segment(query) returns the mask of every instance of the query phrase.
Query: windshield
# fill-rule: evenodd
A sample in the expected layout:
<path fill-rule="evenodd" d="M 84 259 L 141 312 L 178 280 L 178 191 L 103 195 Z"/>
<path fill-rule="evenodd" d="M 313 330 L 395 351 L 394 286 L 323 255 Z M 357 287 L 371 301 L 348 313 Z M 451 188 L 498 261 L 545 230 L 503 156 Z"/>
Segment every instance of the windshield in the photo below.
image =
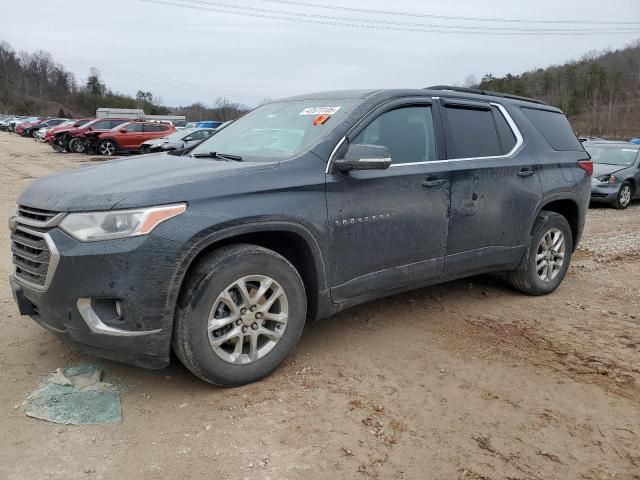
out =
<path fill-rule="evenodd" d="M 272 103 L 261 106 L 235 121 L 196 147 L 189 155 L 206 154 L 213 152 L 236 155 L 250 161 L 267 161 L 291 158 L 307 149 L 319 140 L 345 117 L 358 100 L 303 100 Z"/>
<path fill-rule="evenodd" d="M 627 166 L 633 165 L 635 161 L 640 148 L 630 144 L 629 146 L 614 145 L 606 146 L 602 145 L 594 146 L 585 146 L 585 148 L 590 155 L 594 163 Z"/>

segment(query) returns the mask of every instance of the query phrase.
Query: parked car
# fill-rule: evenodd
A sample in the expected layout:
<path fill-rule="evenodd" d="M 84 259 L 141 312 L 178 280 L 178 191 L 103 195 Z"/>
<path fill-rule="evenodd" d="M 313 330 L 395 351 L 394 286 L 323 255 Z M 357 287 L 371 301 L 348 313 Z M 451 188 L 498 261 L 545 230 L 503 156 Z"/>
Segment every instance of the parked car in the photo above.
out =
<path fill-rule="evenodd" d="M 10 124 L 10 131 L 14 132 L 20 135 L 24 132 L 24 129 L 30 126 L 38 123 L 44 119 L 37 117 L 26 117 L 28 118 L 20 119 L 15 121 Z"/>
<path fill-rule="evenodd" d="M 23 136 L 28 137 L 36 138 L 37 132 L 42 127 L 56 126 L 66 121 L 68 119 L 54 118 L 44 118 L 39 121 L 26 124 L 27 123 L 20 124 L 16 131 L 18 133 Z"/>
<path fill-rule="evenodd" d="M 88 147 L 86 139 L 86 135 L 90 134 L 94 135 L 111 130 L 111 129 L 130 122 L 130 119 L 118 118 L 103 118 L 101 119 L 96 119 L 86 123 L 80 127 L 72 129 L 60 135 L 59 140 L 55 140 L 53 145 L 55 149 L 55 144 L 62 145 L 65 139 L 61 136 L 66 135 L 66 148 L 69 152 L 78 153 L 85 153 Z"/>
<path fill-rule="evenodd" d="M 223 122 L 217 121 L 198 121 L 200 122 L 196 122 L 196 128 L 210 128 L 215 129 L 219 127 Z"/>
<path fill-rule="evenodd" d="M 51 144 L 55 144 L 61 148 L 66 149 L 66 145 L 68 141 L 68 137 L 67 133 L 72 130 L 83 126 L 94 119 L 91 118 L 70 120 L 52 128 L 48 129 L 44 137 L 44 141 Z"/>
<path fill-rule="evenodd" d="M 165 136 L 170 134 L 176 132 L 175 127 L 163 123 L 153 122 L 131 122 L 102 133 L 92 132 L 86 135 L 88 151 L 95 151 L 100 155 L 110 156 L 120 152 L 140 152 L 142 143 L 148 140 Z"/>
<path fill-rule="evenodd" d="M 157 151 L 168 151 L 177 150 L 193 146 L 215 133 L 216 129 L 205 129 L 191 128 L 193 129 L 182 128 L 171 134 L 164 137 L 147 140 L 141 144 L 141 152 L 146 153 Z"/>
<path fill-rule="evenodd" d="M 54 127 L 59 125 L 67 121 L 69 119 L 59 118 L 47 118 L 35 123 L 26 125 L 22 124 L 20 127 L 22 136 L 26 136 L 34 138 L 37 138 L 37 133 L 41 128 L 45 128 Z"/>
<path fill-rule="evenodd" d="M 632 138 L 630 141 L 630 143 L 635 144 L 639 144 L 640 146 L 640 138 Z"/>
<path fill-rule="evenodd" d="M 271 373 L 295 347 L 307 318 L 322 318 L 367 300 L 484 272 L 504 272 L 514 288 L 531 295 L 551 294 L 562 282 L 582 233 L 590 197 L 592 163 L 562 112 L 537 100 L 477 90 L 436 87 L 418 90 L 341 91 L 304 95 L 261 105 L 183 155 L 158 153 L 60 173 L 34 181 L 19 197 L 18 212 L 10 220 L 14 270 L 10 281 L 19 310 L 82 351 L 151 368 L 167 366 L 172 345 L 179 359 L 200 379 L 227 387 L 255 381 Z"/>
<path fill-rule="evenodd" d="M 36 141 L 44 141 L 47 134 L 47 132 L 51 131 L 55 128 L 62 127 L 73 125 L 75 121 L 68 119 L 56 125 L 48 125 L 44 122 L 37 131 L 34 137 Z"/>
<path fill-rule="evenodd" d="M 584 147 L 591 156 L 594 166 L 594 173 L 592 178 L 591 201 L 595 203 L 606 203 L 617 209 L 624 209 L 628 207 L 633 199 L 640 197 L 640 158 L 640 146 L 627 142 L 601 141 L 599 142 L 585 142 Z"/>

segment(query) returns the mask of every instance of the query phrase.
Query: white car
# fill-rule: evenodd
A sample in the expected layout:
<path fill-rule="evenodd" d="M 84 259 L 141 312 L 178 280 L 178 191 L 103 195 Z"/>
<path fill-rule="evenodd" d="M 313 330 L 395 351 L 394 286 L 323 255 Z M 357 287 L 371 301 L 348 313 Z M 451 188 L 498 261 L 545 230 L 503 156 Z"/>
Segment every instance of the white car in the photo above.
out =
<path fill-rule="evenodd" d="M 177 150 L 189 147 L 194 145 L 209 137 L 215 133 L 217 129 L 203 128 L 194 128 L 190 129 L 184 128 L 164 137 L 153 139 L 143 142 L 141 147 L 143 153 L 152 152 Z"/>

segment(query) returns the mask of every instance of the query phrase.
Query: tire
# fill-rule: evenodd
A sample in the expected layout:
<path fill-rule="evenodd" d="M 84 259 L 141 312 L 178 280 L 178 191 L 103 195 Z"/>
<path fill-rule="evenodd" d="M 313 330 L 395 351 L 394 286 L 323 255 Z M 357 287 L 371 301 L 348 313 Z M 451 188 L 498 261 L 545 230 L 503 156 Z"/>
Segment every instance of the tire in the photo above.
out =
<path fill-rule="evenodd" d="M 195 375 L 206 382 L 216 385 L 229 387 L 242 385 L 257 381 L 274 371 L 283 360 L 292 352 L 299 339 L 304 327 L 306 316 L 306 296 L 303 282 L 295 267 L 281 255 L 262 247 L 246 244 L 238 244 L 221 248 L 205 256 L 194 268 L 185 281 L 175 316 L 172 343 L 174 351 L 183 364 Z M 263 303 L 253 303 L 244 298 L 236 287 L 238 282 L 243 282 L 246 291 L 257 298 L 261 287 L 266 286 L 267 279 L 272 280 L 276 286 L 267 288 Z M 285 316 L 285 324 L 265 318 L 257 320 L 263 313 L 249 309 L 266 305 L 274 293 L 273 288 L 284 291 L 265 312 L 264 316 Z M 209 317 L 214 308 L 218 325 L 209 332 Z M 250 358 L 254 335 L 256 339 L 255 358 Z M 238 353 L 239 334 L 246 332 Z M 229 305 L 230 300 L 237 306 L 235 315 Z M 258 277 L 264 279 L 265 283 L 251 282 Z M 231 339 L 214 347 L 223 337 Z M 219 301 L 226 291 L 227 301 Z M 280 334 L 276 340 L 270 336 Z M 253 325 L 260 320 L 261 326 Z"/>
<path fill-rule="evenodd" d="M 37 132 L 38 134 L 37 129 L 36 131 L 35 129 L 31 131 L 30 134 L 32 138 L 37 139 Z"/>
<path fill-rule="evenodd" d="M 99 155 L 108 156 L 113 156 L 117 151 L 117 147 L 114 141 L 110 140 L 102 140 L 98 145 L 96 150 Z"/>
<path fill-rule="evenodd" d="M 633 187 L 629 182 L 624 181 L 621 186 L 615 201 L 613 203 L 613 207 L 616 209 L 626 209 L 630 205 L 633 194 Z"/>
<path fill-rule="evenodd" d="M 508 274 L 509 283 L 517 290 L 530 295 L 545 295 L 554 291 L 560 284 L 564 278 L 569 266 L 573 249 L 573 237 L 571 229 L 565 217 L 554 212 L 542 211 L 534 223 L 530 244 L 526 248 L 522 261 L 516 270 Z M 546 252 L 543 239 L 552 241 L 558 237 L 554 236 L 559 232 L 563 237 L 562 245 L 557 246 L 558 252 L 554 252 L 553 247 Z M 560 252 L 563 256 L 562 263 L 558 265 Z M 543 259 L 538 257 L 544 253 Z M 540 265 L 544 265 L 540 273 Z"/>
<path fill-rule="evenodd" d="M 84 139 L 75 137 L 77 138 L 73 138 L 68 142 L 67 147 L 68 150 L 73 153 L 84 153 L 86 150 L 86 145 Z"/>

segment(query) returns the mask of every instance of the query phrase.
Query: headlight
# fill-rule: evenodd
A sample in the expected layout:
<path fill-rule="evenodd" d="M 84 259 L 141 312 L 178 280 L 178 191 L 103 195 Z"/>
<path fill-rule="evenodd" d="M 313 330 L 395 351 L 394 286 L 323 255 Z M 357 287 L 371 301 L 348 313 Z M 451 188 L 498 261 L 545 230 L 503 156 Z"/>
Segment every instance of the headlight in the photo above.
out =
<path fill-rule="evenodd" d="M 186 203 L 127 210 L 106 211 L 85 213 L 71 213 L 64 217 L 60 224 L 60 228 L 79 241 L 86 242 L 122 238 L 149 234 L 161 223 L 182 213 L 187 209 Z"/>
<path fill-rule="evenodd" d="M 604 183 L 613 184 L 615 183 L 617 179 L 614 175 L 609 174 L 607 175 L 602 175 L 604 176 L 597 177 L 597 179 L 600 183 Z"/>

